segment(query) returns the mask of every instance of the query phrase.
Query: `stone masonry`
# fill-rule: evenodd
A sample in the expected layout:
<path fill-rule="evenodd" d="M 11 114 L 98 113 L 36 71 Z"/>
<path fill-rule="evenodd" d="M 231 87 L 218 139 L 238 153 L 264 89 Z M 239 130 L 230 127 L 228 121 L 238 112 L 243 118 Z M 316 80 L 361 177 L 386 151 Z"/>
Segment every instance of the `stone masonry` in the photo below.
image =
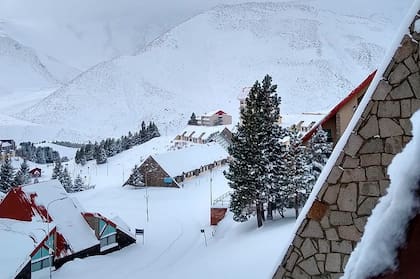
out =
<path fill-rule="evenodd" d="M 277 279 L 282 278 L 304 279 L 309 278 L 340 278 L 343 274 L 344 268 L 351 253 L 362 236 L 367 219 L 380 197 L 384 195 L 389 184 L 387 169 L 395 154 L 399 153 L 412 136 L 409 118 L 420 108 L 420 59 L 419 48 L 420 34 L 414 31 L 414 21 L 420 18 L 420 10 L 390 62 L 373 94 L 334 165 L 326 179 L 308 213 L 299 228 L 282 262 L 273 277 Z"/>

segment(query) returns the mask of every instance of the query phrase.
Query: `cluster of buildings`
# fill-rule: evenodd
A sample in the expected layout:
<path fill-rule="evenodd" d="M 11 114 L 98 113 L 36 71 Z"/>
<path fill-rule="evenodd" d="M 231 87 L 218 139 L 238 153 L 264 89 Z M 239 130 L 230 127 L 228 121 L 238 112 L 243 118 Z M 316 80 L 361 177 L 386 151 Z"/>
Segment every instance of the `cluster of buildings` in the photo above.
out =
<path fill-rule="evenodd" d="M 229 156 L 227 150 L 232 141 L 232 132 L 235 128 L 232 124 L 232 116 L 221 110 L 216 111 L 198 116 L 194 125 L 187 125 L 173 140 L 172 151 L 163 154 L 151 155 L 138 166 L 147 186 L 180 187 L 185 180 L 227 163 Z M 287 114 L 279 117 L 278 123 L 285 127 L 297 130 L 301 135 L 302 142 L 307 142 L 320 126 L 328 133 L 329 141 L 336 144 L 343 133 L 372 80 L 376 72 L 373 72 L 357 87 L 327 113 L 306 113 L 291 115 Z M 246 104 L 246 97 L 251 89 L 248 87 L 243 89 L 239 99 L 241 110 Z M 286 146 L 290 143 L 285 139 L 281 144 Z"/>
<path fill-rule="evenodd" d="M 66 262 L 78 258 L 109 253 L 136 242 L 135 235 L 125 223 L 118 217 L 111 219 L 96 212 L 86 212 L 76 199 L 69 196 L 58 180 L 51 180 L 30 185 L 11 189 L 0 201 L 0 238 L 4 240 L 0 242 L 1 278 L 13 278 L 26 279 L 47 273 L 51 273 L 51 269 L 60 267 Z"/>

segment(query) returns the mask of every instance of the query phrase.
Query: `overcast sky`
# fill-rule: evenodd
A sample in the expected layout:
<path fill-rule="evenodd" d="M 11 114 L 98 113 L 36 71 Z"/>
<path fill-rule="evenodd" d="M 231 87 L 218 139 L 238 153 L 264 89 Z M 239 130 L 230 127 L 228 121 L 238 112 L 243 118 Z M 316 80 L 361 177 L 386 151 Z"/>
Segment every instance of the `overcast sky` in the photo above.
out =
<path fill-rule="evenodd" d="M 45 18 L 57 20 L 74 19 L 89 19 L 97 17 L 105 17 L 109 19 L 121 17 L 130 14 L 138 14 L 143 17 L 152 17 L 158 15 L 183 14 L 187 14 L 199 12 L 223 1 L 219 0 L 125 0 L 72 0 L 68 1 L 56 0 L 0 0 L 0 16 L 7 18 L 21 18 L 28 17 L 41 19 Z"/>

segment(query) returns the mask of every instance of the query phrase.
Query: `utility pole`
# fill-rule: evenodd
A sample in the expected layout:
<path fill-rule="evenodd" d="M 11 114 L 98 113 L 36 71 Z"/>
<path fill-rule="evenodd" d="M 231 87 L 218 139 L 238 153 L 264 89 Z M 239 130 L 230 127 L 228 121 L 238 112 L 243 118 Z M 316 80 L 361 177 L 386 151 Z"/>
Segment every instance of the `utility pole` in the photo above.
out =
<path fill-rule="evenodd" d="M 145 175 L 145 180 L 146 184 L 145 182 L 146 193 L 145 197 L 146 201 L 146 212 L 147 222 L 149 222 L 149 213 L 148 198 L 149 198 L 148 191 L 148 179 L 147 181 L 148 176 L 148 172 L 146 170 Z"/>

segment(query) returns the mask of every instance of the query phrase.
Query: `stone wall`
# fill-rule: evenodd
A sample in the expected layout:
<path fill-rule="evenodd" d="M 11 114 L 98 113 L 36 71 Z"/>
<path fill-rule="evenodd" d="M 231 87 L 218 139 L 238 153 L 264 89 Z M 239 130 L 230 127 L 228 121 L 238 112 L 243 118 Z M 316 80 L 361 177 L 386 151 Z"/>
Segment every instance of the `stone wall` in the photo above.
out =
<path fill-rule="evenodd" d="M 336 162 L 319 192 L 307 215 L 301 224 L 281 264 L 272 278 L 339 278 L 342 274 L 350 254 L 363 233 L 367 219 L 378 200 L 385 192 L 389 184 L 389 179 L 387 175 L 387 168 L 395 154 L 399 153 L 412 136 L 410 118 L 420 107 L 420 71 L 419 46 L 420 34 L 414 32 L 413 23 L 409 28 L 410 33 L 405 35 L 400 46 L 395 53 L 364 111 Z"/>

